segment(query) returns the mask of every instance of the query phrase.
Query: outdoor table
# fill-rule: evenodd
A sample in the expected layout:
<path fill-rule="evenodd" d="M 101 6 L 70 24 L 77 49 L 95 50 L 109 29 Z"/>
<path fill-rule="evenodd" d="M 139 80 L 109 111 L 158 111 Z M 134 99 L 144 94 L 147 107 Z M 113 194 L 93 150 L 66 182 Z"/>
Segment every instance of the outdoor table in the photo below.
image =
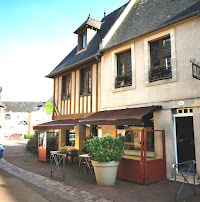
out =
<path fill-rule="evenodd" d="M 65 180 L 65 164 L 66 154 L 63 154 L 59 151 L 50 151 L 51 157 L 50 156 L 51 162 L 51 179 L 53 176 L 54 171 L 58 168 L 58 169 L 60 172 L 61 176 L 63 179 L 64 182 Z M 62 161 L 63 161 L 63 167 L 62 172 L 59 166 Z M 55 161 L 55 166 L 53 169 L 53 161 Z M 54 176 L 56 176 L 55 174 Z M 59 177 L 58 175 L 57 177 Z"/>
<path fill-rule="evenodd" d="M 80 171 L 81 165 L 83 162 L 86 166 L 86 168 L 84 172 L 85 173 L 86 173 L 88 169 L 91 175 L 92 173 L 93 175 L 93 170 L 92 165 L 90 160 L 90 156 L 87 154 L 83 154 L 79 155 L 79 173 Z"/>

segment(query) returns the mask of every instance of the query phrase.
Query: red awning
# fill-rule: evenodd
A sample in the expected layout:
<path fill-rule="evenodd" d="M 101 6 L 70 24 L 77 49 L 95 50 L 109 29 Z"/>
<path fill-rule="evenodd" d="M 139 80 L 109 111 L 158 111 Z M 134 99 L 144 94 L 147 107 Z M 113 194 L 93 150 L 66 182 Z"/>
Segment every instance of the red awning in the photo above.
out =
<path fill-rule="evenodd" d="M 118 110 L 100 111 L 86 118 L 79 121 L 79 124 L 100 125 L 140 125 L 143 117 L 154 110 L 160 106 L 149 106 L 151 107 L 132 108 Z"/>
<path fill-rule="evenodd" d="M 69 119 L 65 120 L 57 120 L 49 122 L 48 122 L 34 126 L 33 129 L 36 130 L 47 130 L 60 129 L 67 130 L 74 129 L 74 127 L 77 123 L 78 125 L 79 120 L 77 119 Z"/>

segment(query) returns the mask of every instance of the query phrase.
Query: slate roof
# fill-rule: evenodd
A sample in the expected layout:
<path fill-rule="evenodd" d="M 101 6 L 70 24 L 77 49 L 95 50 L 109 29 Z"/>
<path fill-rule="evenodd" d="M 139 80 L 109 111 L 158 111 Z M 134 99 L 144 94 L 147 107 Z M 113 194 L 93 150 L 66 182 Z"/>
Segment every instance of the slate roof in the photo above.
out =
<path fill-rule="evenodd" d="M 5 107 L 6 112 L 11 112 L 9 111 L 16 112 L 29 112 L 36 111 L 45 104 L 43 103 L 45 102 L 25 102 L 9 101 L 4 101 L 3 104 Z"/>
<path fill-rule="evenodd" d="M 106 46 L 101 52 L 102 52 L 110 48 L 126 42 L 146 34 L 162 28 L 184 19 L 197 14 L 200 13 L 200 0 L 138 0 L 138 2 L 133 6 L 128 14 L 111 39 Z M 87 49 L 77 54 L 77 46 L 72 50 L 51 73 L 46 76 L 50 78 L 56 75 L 71 68 L 94 59 L 99 53 L 99 44 L 108 32 L 117 19 L 126 7 L 128 3 L 127 3 L 102 19 L 102 24 L 100 30 L 93 38 L 88 45 Z"/>
<path fill-rule="evenodd" d="M 78 34 L 81 29 L 87 25 L 90 27 L 96 28 L 98 31 L 100 29 L 102 22 L 100 22 L 94 19 L 89 16 L 87 20 L 73 33 Z"/>
<path fill-rule="evenodd" d="M 200 0 L 139 0 L 132 8 L 129 13 L 126 17 L 104 49 L 107 49 L 123 43 L 131 40 L 138 37 L 154 31 L 167 26 L 184 19 L 197 14 L 200 13 Z"/>
<path fill-rule="evenodd" d="M 85 62 L 88 60 L 95 59 L 95 55 L 99 54 L 98 53 L 99 48 L 99 44 L 108 32 L 117 19 L 123 11 L 125 8 L 127 4 L 124 5 L 111 13 L 103 18 L 101 21 L 102 22 L 100 30 L 97 32 L 90 42 L 86 50 L 83 51 L 76 54 L 77 52 L 77 47 L 74 48 L 61 62 L 51 73 L 46 76 L 50 78 L 57 74 L 68 69 L 73 66 L 80 64 L 80 62 Z"/>

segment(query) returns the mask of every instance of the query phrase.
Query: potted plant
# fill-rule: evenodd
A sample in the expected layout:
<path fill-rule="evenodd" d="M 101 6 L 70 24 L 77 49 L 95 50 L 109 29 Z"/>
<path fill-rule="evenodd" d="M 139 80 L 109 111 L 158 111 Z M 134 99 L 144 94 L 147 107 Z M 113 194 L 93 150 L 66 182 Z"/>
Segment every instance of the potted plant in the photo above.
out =
<path fill-rule="evenodd" d="M 152 66 L 150 69 L 150 80 L 153 81 L 167 78 L 171 78 L 172 74 L 171 73 L 171 67 L 159 66 Z"/>
<path fill-rule="evenodd" d="M 95 137 L 93 139 L 87 140 L 85 142 L 85 146 L 86 150 L 91 158 L 93 167 L 94 167 L 95 175 L 97 182 L 98 185 L 107 186 L 111 186 L 115 184 L 118 166 L 121 159 L 124 153 L 124 145 L 123 141 L 119 140 L 118 138 L 114 138 L 108 135 L 105 136 L 101 138 Z"/>
<path fill-rule="evenodd" d="M 124 74 L 122 75 L 116 76 L 116 80 L 115 78 L 116 82 L 116 87 L 118 88 L 122 87 L 129 86 L 132 84 L 132 77 L 130 75 Z"/>

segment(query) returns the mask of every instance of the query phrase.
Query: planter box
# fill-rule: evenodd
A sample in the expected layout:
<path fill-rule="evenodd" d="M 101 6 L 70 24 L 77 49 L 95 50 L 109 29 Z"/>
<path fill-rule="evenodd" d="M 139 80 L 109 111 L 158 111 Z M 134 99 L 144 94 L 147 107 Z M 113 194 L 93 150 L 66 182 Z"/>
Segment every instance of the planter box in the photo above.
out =
<path fill-rule="evenodd" d="M 151 70 L 149 73 L 149 78 L 150 82 L 152 81 L 156 81 L 166 79 L 172 78 L 172 74 L 171 67 L 169 68 L 163 68 L 156 70 Z"/>

